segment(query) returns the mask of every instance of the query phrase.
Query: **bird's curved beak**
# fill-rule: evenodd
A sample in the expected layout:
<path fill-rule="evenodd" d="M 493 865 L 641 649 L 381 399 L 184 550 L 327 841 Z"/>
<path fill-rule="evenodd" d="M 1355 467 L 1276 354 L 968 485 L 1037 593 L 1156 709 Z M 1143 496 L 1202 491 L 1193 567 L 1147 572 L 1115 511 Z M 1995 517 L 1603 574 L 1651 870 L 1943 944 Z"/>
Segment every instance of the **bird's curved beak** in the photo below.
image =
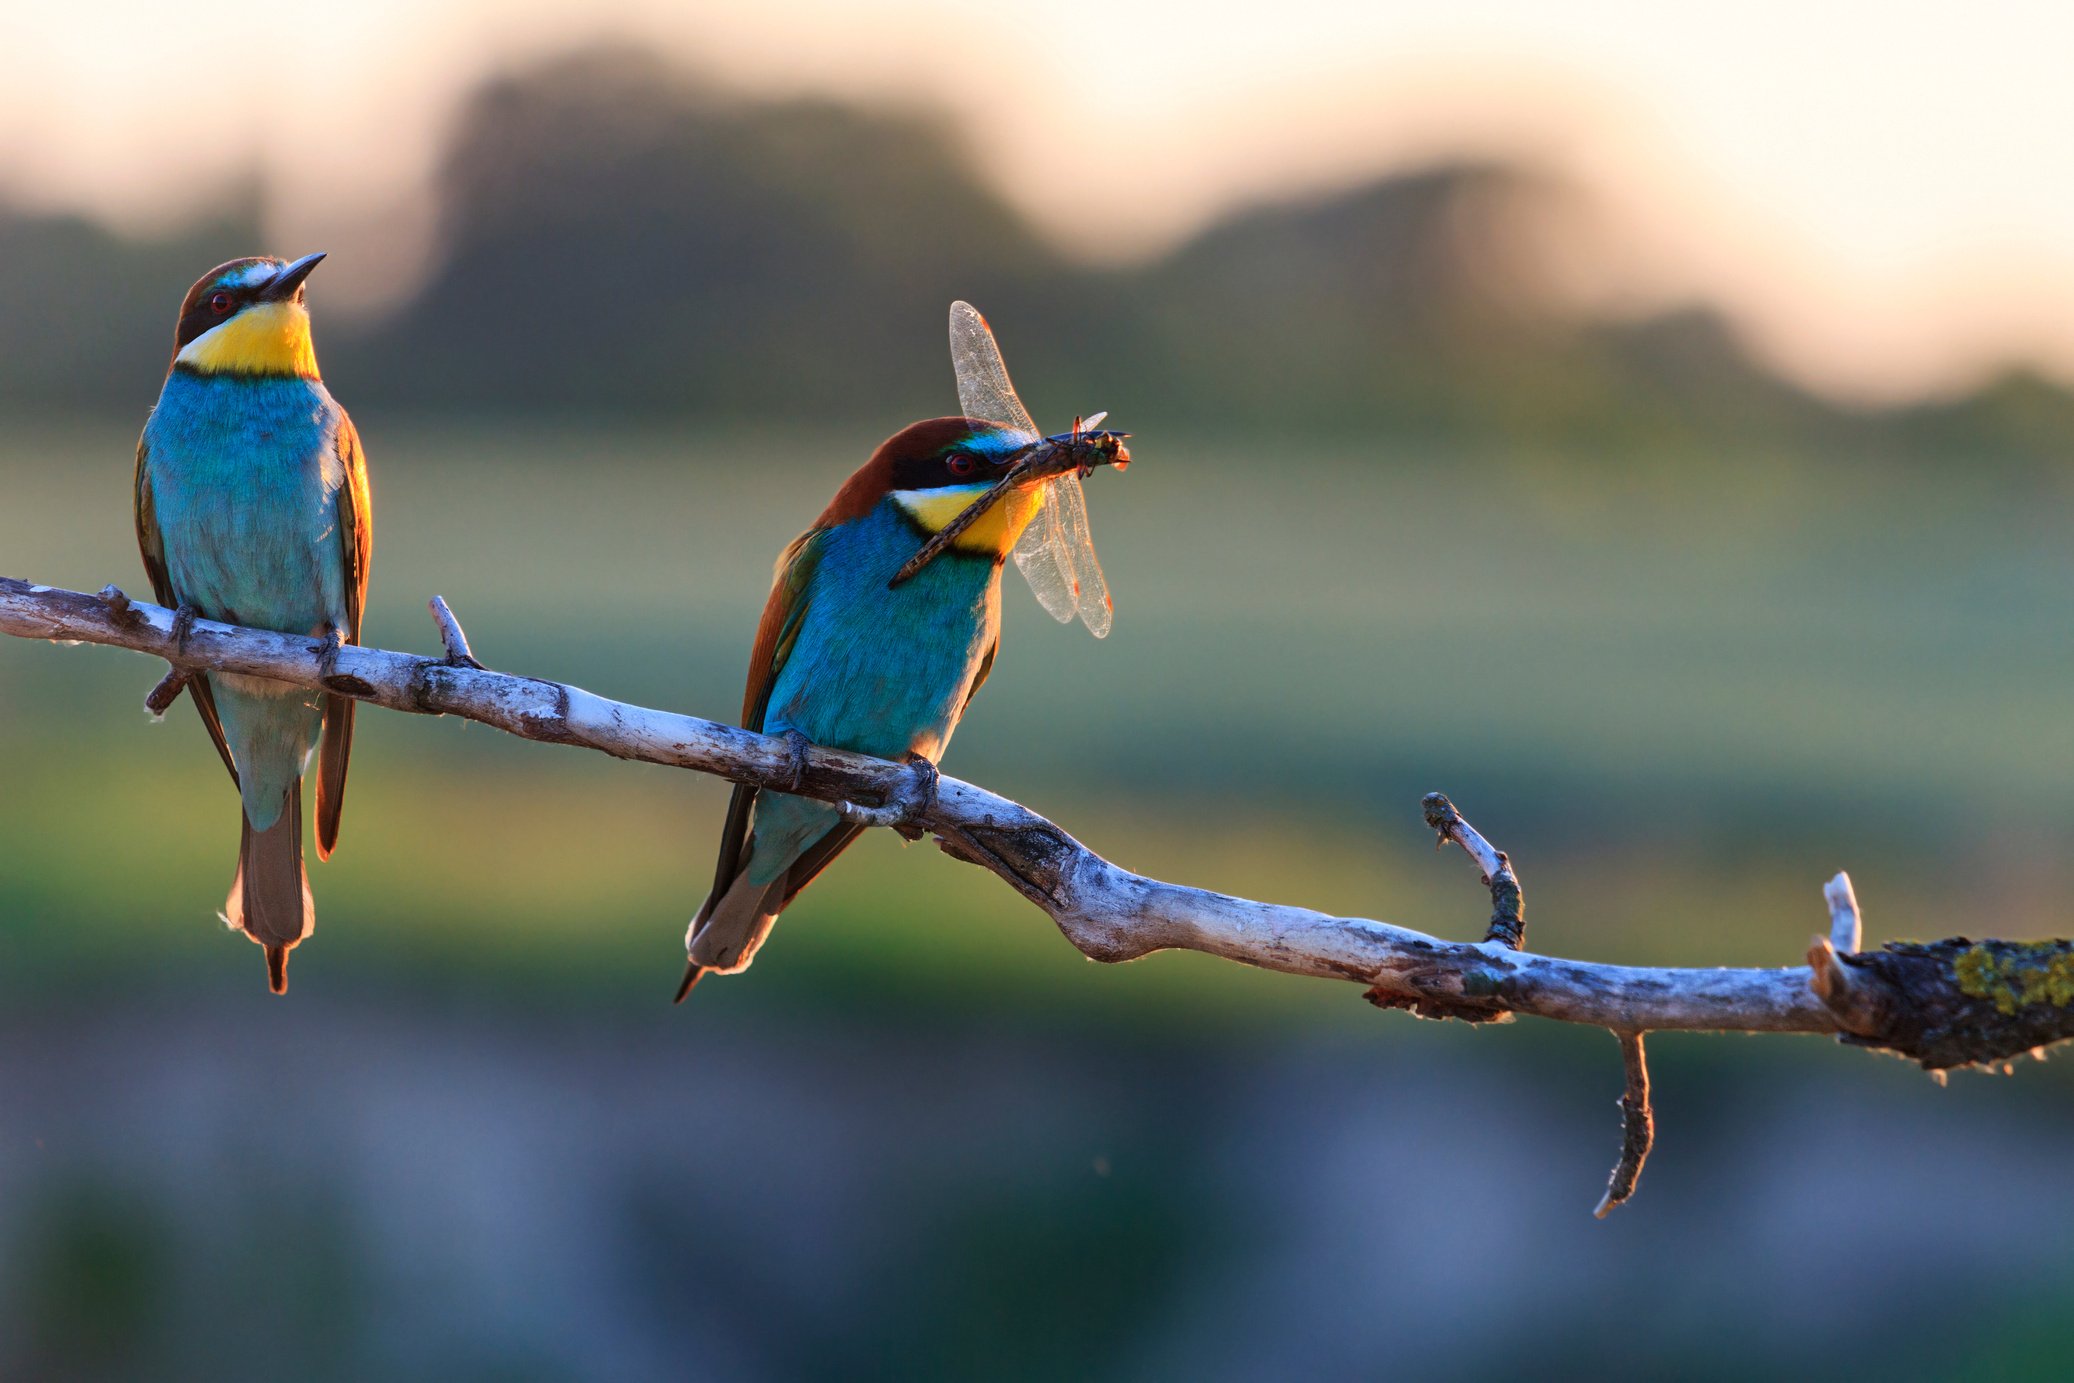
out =
<path fill-rule="evenodd" d="M 262 302 L 288 301 L 294 298 L 308 276 L 326 256 L 325 251 L 307 255 L 284 266 L 258 292 L 256 299 Z"/>
<path fill-rule="evenodd" d="M 981 494 L 933 537 L 903 566 L 888 585 L 894 588 L 905 582 L 943 550 L 970 525 L 1012 491 L 1043 485 L 1069 473 L 1085 475 L 1102 465 L 1115 465 L 1120 471 L 1129 465 L 1130 455 L 1123 441 L 1129 434 L 1117 432 L 1076 432 L 1043 438 L 1023 448 L 991 488 Z"/>

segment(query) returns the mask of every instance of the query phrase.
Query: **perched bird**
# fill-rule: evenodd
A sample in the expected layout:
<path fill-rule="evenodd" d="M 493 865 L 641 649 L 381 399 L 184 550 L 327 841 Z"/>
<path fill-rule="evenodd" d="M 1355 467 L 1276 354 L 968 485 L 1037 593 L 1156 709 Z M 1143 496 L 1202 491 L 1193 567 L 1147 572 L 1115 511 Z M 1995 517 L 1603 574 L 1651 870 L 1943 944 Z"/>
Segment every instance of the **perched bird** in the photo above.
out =
<path fill-rule="evenodd" d="M 135 479 L 135 516 L 141 553 L 159 603 L 178 607 L 182 627 L 199 617 L 349 643 L 359 638 L 371 553 L 371 505 L 364 459 L 357 431 L 320 379 L 302 285 L 323 254 L 286 262 L 272 258 L 236 259 L 205 274 L 188 292 L 178 315 L 174 355 L 160 395 L 140 438 Z M 285 993 L 288 952 L 312 930 L 313 910 L 303 865 L 301 781 L 312 752 L 323 739 L 316 798 L 318 858 L 328 858 L 336 843 L 352 737 L 354 701 L 243 675 L 209 671 L 191 679 L 191 697 L 240 793 L 242 833 L 236 870 L 223 918 L 264 948 L 272 992 Z"/>
<path fill-rule="evenodd" d="M 752 653 L 741 723 L 749 729 L 882 757 L 937 761 L 993 664 L 999 641 L 1002 566 L 1045 505 L 1047 484 L 1092 465 L 1129 460 L 1112 433 L 1041 441 L 1028 431 L 971 417 L 944 417 L 912 424 L 885 441 L 841 489 L 813 525 L 782 552 Z M 863 829 L 844 820 L 833 805 L 738 785 L 727 812 L 712 891 L 691 925 L 680 1002 L 706 970 L 730 973 L 746 969 L 775 918 Z M 951 539 L 917 571 L 905 572 L 923 547 L 948 532 Z M 996 501 L 972 519 L 966 512 L 989 495 Z"/>

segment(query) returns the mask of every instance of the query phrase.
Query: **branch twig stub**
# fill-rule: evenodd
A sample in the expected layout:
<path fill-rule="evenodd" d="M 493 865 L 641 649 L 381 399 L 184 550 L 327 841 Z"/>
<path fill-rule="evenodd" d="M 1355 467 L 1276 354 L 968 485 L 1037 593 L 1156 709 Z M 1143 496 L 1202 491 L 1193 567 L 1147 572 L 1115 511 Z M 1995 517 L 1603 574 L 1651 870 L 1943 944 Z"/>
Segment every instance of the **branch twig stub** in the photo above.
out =
<path fill-rule="evenodd" d="M 1451 841 L 1461 847 L 1477 865 L 1491 894 L 1493 910 L 1484 940 L 1516 951 L 1523 949 L 1525 936 L 1523 891 L 1507 854 L 1497 849 L 1470 824 L 1443 793 L 1433 792 L 1421 799 L 1425 823 L 1438 833 L 1437 848 Z"/>
<path fill-rule="evenodd" d="M 1615 1032 L 1624 1054 L 1625 1088 L 1620 1103 L 1623 1133 L 1622 1151 L 1609 1179 L 1608 1188 L 1594 1211 L 1594 1217 L 1602 1219 L 1633 1195 L 1645 1162 L 1653 1144 L 1654 1123 L 1643 1035 L 1639 1032 Z"/>

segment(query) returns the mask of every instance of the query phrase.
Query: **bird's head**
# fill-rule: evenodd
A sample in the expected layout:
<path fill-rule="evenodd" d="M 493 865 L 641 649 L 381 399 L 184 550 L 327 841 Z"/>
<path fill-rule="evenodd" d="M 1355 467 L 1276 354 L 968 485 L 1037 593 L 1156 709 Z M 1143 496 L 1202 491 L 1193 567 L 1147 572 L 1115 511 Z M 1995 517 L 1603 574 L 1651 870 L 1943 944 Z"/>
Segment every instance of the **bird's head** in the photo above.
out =
<path fill-rule="evenodd" d="M 887 439 L 836 495 L 819 522 L 825 526 L 861 518 L 883 502 L 890 502 L 927 534 L 938 534 L 1004 478 L 1032 449 L 1029 436 L 999 424 L 966 417 L 945 417 L 914 423 Z M 1058 472 L 1031 475 L 955 537 L 954 549 L 1005 558 L 1043 504 L 1043 481 Z"/>
<path fill-rule="evenodd" d="M 204 374 L 317 377 L 318 371 L 303 294 L 303 282 L 325 255 L 319 252 L 288 263 L 273 257 L 241 258 L 216 267 L 192 285 L 180 309 L 172 369 Z"/>

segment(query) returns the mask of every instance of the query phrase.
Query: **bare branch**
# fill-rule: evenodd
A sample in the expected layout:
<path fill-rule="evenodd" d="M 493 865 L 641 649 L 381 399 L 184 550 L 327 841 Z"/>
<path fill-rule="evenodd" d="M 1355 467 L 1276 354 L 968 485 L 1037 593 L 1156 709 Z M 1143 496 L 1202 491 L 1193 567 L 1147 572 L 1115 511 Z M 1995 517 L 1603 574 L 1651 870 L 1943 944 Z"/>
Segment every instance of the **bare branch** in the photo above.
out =
<path fill-rule="evenodd" d="M 915 768 L 816 746 L 799 754 L 784 740 L 697 718 L 612 701 L 571 686 L 434 659 L 198 620 L 176 641 L 174 611 L 0 577 L 0 633 L 125 647 L 190 668 L 224 670 L 350 696 L 402 712 L 459 715 L 525 738 L 699 771 L 832 802 L 902 804 L 901 818 L 941 839 L 951 853 L 989 868 L 1050 915 L 1070 942 L 1092 959 L 1116 963 L 1164 949 L 1194 950 L 1271 970 L 1360 984 L 1375 1002 L 1424 1014 L 1486 1021 L 1521 1014 L 1633 1033 L 1665 1029 L 1832 1033 L 1859 1044 L 1887 1046 L 1935 1067 L 1999 1058 L 2074 1035 L 2074 945 L 1955 942 L 1817 959 L 1829 988 L 1818 994 L 1815 969 L 1664 968 L 1594 964 L 1439 938 L 1387 923 L 1244 899 L 1151 879 L 1105 861 L 1045 818 L 973 784 L 943 776 L 920 802 Z M 1510 873 L 1502 854 L 1491 849 L 1493 881 Z"/>

